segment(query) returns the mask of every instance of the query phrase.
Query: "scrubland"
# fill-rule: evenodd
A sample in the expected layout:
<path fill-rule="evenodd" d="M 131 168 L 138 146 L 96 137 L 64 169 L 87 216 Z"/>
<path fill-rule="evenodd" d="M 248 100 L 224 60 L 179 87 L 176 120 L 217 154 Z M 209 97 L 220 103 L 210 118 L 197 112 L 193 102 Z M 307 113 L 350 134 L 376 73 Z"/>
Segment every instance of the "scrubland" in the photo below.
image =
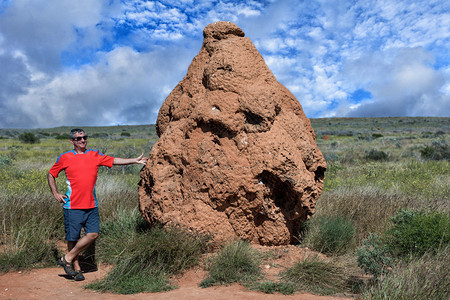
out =
<path fill-rule="evenodd" d="M 96 261 L 114 265 L 107 277 L 87 288 L 118 293 L 155 292 L 174 288 L 170 279 L 188 268 L 199 265 L 208 270 L 208 277 L 200 284 L 204 287 L 238 282 L 250 288 L 270 293 L 290 294 L 301 290 L 319 294 L 346 295 L 367 299 L 448 299 L 450 295 L 449 255 L 450 215 L 450 174 L 448 141 L 450 134 L 450 118 L 364 118 L 352 119 L 311 119 L 319 147 L 327 161 L 324 191 L 317 203 L 316 214 L 304 225 L 302 239 L 298 241 L 298 247 L 305 247 L 327 255 L 325 260 L 318 255 L 310 257 L 281 272 L 277 280 L 266 280 L 260 271 L 261 265 L 272 253 L 257 251 L 243 241 L 232 241 L 222 249 L 202 259 L 208 251 L 208 237 L 191 235 L 178 228 L 149 227 L 139 214 L 137 190 L 140 166 L 125 166 L 100 169 L 96 190 L 101 209 L 101 236 L 96 244 Z M 71 149 L 68 137 L 69 127 L 27 130 L 0 129 L 0 274 L 12 270 L 53 266 L 59 251 L 56 243 L 64 239 L 64 229 L 60 204 L 53 199 L 46 182 L 46 174 L 58 155 Z M 88 146 L 113 156 L 130 157 L 149 152 L 157 139 L 154 125 L 138 126 L 85 127 L 90 137 Z M 60 174 L 57 184 L 60 191 L 65 192 L 64 174 Z"/>

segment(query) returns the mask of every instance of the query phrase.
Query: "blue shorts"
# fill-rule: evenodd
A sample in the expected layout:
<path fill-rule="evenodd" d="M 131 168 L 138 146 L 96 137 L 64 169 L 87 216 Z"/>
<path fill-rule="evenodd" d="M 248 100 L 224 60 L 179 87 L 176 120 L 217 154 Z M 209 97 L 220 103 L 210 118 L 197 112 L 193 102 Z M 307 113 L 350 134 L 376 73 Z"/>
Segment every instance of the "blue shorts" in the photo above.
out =
<path fill-rule="evenodd" d="M 85 233 L 99 233 L 99 213 L 98 208 L 94 208 L 90 209 L 64 209 L 65 237 L 66 241 L 78 241 L 80 238 L 81 229 L 84 228 Z"/>

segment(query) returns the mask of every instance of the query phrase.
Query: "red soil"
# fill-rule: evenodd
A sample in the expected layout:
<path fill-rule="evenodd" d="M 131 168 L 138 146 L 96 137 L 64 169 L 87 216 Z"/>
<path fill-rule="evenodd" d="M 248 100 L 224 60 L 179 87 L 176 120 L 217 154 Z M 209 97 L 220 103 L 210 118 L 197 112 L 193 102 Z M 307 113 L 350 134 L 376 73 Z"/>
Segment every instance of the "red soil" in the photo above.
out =
<path fill-rule="evenodd" d="M 283 299 L 319 300 L 336 299 L 342 300 L 352 298 L 323 296 L 301 293 L 297 293 L 293 295 L 266 294 L 249 290 L 237 284 L 226 286 L 203 288 L 199 287 L 199 283 L 206 277 L 205 271 L 199 268 L 192 269 L 179 278 L 174 279 L 174 283 L 178 288 L 169 292 L 153 293 L 143 293 L 131 295 L 120 295 L 108 293 L 102 293 L 82 288 L 84 285 L 104 277 L 109 270 L 108 266 L 100 265 L 97 272 L 84 273 L 86 280 L 81 282 L 76 282 L 66 276 L 62 268 L 58 267 L 6 273 L 0 276 L 0 299 L 120 299 L 209 299 Z M 274 254 L 272 259 L 263 265 L 263 269 L 268 279 L 274 279 L 280 270 L 312 253 L 307 249 L 290 246 L 264 247 L 264 251 L 271 250 Z"/>

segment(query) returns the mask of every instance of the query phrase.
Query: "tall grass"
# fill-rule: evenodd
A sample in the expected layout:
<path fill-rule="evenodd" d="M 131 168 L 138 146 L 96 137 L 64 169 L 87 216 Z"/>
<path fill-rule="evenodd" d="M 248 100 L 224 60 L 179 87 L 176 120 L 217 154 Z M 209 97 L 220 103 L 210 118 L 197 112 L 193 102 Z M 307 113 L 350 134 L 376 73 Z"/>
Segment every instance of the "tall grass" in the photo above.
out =
<path fill-rule="evenodd" d="M 35 267 L 48 266 L 54 263 L 57 252 L 55 244 L 56 240 L 63 238 L 63 230 L 62 211 L 56 202 L 45 198 L 45 194 L 39 184 L 40 178 L 35 175 L 41 172 L 26 172 L 29 177 L 24 176 L 23 172 L 14 172 L 10 170 L 0 169 L 3 178 L 10 178 L 7 184 L 1 186 L 3 191 L 0 194 L 0 218 L 1 222 L 0 233 L 0 245 L 4 245 L 0 253 L 0 272 Z"/>
<path fill-rule="evenodd" d="M 139 222 L 134 224 L 126 221 L 120 229 L 109 226 L 105 232 L 107 237 L 103 243 L 113 247 L 112 254 L 117 253 L 114 260 L 115 266 L 103 280 L 90 284 L 87 288 L 103 291 L 125 294 L 144 292 L 155 292 L 169 290 L 174 288 L 170 283 L 171 276 L 181 273 L 188 268 L 197 264 L 202 254 L 207 248 L 207 238 L 190 234 L 178 228 L 169 228 L 153 227 L 147 230 L 139 232 Z M 128 243 L 113 244 L 122 238 Z M 108 234 L 114 234 L 114 238 L 108 239 Z M 130 229 L 130 224 L 136 226 Z M 129 230 L 123 231 L 124 227 Z"/>
<path fill-rule="evenodd" d="M 343 254 L 354 246 L 354 241 L 355 227 L 352 220 L 350 218 L 343 216 L 332 215 L 328 216 L 324 216 L 312 217 L 307 223 L 307 231 L 305 239 L 303 240 L 303 244 L 314 250 L 330 255 L 338 255 Z"/>
<path fill-rule="evenodd" d="M 302 261 L 298 262 L 293 266 L 287 269 L 281 273 L 281 277 L 282 281 L 292 284 L 297 291 L 306 291 L 322 295 L 330 295 L 347 291 L 350 291 L 349 284 L 350 279 L 342 266 L 332 261 L 325 261 L 321 260 L 316 257 L 309 257 Z"/>
<path fill-rule="evenodd" d="M 248 242 L 240 240 L 228 243 L 225 247 L 218 252 L 217 255 L 210 260 L 207 267 L 208 271 L 208 277 L 201 282 L 200 286 L 205 287 L 216 285 L 229 284 L 237 282 L 247 284 L 253 283 L 255 280 L 259 279 L 261 275 L 261 271 L 259 266 L 260 262 L 260 254 L 250 246 Z"/>
<path fill-rule="evenodd" d="M 448 269 L 450 262 L 449 247 L 435 255 L 427 253 L 418 259 L 413 260 L 408 263 L 401 261 L 394 265 L 391 271 L 377 281 L 375 285 L 369 286 L 363 292 L 362 297 L 366 299 L 378 300 L 401 299 L 430 300 L 428 299 L 445 300 L 450 299 L 450 273 Z"/>

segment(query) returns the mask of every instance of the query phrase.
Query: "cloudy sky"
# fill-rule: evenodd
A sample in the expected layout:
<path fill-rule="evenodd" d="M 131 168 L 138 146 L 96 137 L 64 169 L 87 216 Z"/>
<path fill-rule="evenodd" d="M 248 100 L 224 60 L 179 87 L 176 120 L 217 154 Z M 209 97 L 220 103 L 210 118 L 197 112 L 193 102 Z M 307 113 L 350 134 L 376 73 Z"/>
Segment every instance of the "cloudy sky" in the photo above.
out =
<path fill-rule="evenodd" d="M 235 22 L 253 42 L 278 80 L 295 95 L 310 118 L 331 117 L 426 116 L 450 116 L 450 2 L 443 0 L 351 0 L 266 0 L 260 1 L 218 0 L 166 0 L 150 1 L 128 0 L 0 0 L 0 128 L 29 128 L 67 126 L 154 124 L 161 104 L 173 88 L 184 76 L 191 61 L 201 48 L 203 28 L 210 23 L 222 20 Z"/>

